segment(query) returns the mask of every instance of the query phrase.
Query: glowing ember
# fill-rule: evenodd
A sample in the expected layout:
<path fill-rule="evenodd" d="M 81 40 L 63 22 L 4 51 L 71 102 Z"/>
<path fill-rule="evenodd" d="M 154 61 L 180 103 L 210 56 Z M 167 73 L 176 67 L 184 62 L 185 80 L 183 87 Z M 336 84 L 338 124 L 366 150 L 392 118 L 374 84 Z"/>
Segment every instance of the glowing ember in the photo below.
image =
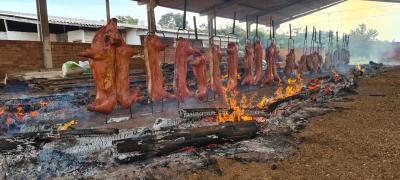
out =
<path fill-rule="evenodd" d="M 23 107 L 19 106 L 16 108 L 16 112 L 15 115 L 18 120 L 22 122 L 25 115 L 25 113 Z"/>
<path fill-rule="evenodd" d="M 61 126 L 58 127 L 57 130 L 58 131 L 66 130 L 70 128 L 72 126 L 77 124 L 77 121 L 76 120 L 72 120 L 66 123 Z"/>
<path fill-rule="evenodd" d="M 336 71 L 332 70 L 333 78 L 334 82 L 336 82 L 340 81 L 340 76 Z"/>
<path fill-rule="evenodd" d="M 196 152 L 196 148 L 192 146 L 191 147 L 187 147 L 182 149 L 182 152 L 186 152 L 191 153 Z"/>
<path fill-rule="evenodd" d="M 41 99 L 39 103 L 40 107 L 44 107 L 47 106 L 48 103 L 42 100 Z"/>
<path fill-rule="evenodd" d="M 310 81 L 308 85 L 308 89 L 312 91 L 316 90 L 320 88 L 321 82 L 317 79 L 314 79 L 310 80 Z"/>
<path fill-rule="evenodd" d="M 29 116 L 33 117 L 37 117 L 39 114 L 39 112 L 37 111 L 31 111 L 29 114 Z"/>
<path fill-rule="evenodd" d="M 335 88 L 328 86 L 330 85 L 325 85 L 323 89 L 322 87 L 322 93 L 325 94 L 332 94 L 334 89 Z"/>

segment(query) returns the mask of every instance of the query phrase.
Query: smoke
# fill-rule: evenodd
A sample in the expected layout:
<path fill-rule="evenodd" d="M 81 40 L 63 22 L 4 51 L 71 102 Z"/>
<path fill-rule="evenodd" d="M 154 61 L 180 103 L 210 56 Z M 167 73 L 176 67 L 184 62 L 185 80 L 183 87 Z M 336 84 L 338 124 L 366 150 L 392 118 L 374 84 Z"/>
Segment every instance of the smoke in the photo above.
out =
<path fill-rule="evenodd" d="M 354 40 L 350 40 L 349 48 L 351 56 L 350 64 L 366 64 L 370 61 L 372 61 L 386 64 L 387 65 L 400 65 L 400 43 L 398 42 L 381 41 L 375 40 L 369 40 L 369 41 L 353 39 Z"/>

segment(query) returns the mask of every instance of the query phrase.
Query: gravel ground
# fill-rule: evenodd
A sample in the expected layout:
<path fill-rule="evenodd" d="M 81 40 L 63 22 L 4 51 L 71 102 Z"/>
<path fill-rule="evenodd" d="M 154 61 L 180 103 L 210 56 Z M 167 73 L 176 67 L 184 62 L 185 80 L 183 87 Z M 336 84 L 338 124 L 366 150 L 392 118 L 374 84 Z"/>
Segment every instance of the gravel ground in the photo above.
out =
<path fill-rule="evenodd" d="M 218 166 L 223 172 L 217 175 L 207 171 L 199 171 L 184 179 L 400 179 L 400 80 L 400 67 L 395 67 L 382 74 L 374 77 L 360 79 L 359 95 L 348 96 L 344 101 L 327 104 L 332 107 L 340 107 L 344 111 L 331 113 L 318 117 L 314 117 L 305 129 L 300 133 L 295 135 L 299 143 L 297 154 L 290 158 L 276 162 L 260 163 L 243 163 L 228 159 L 218 159 Z"/>

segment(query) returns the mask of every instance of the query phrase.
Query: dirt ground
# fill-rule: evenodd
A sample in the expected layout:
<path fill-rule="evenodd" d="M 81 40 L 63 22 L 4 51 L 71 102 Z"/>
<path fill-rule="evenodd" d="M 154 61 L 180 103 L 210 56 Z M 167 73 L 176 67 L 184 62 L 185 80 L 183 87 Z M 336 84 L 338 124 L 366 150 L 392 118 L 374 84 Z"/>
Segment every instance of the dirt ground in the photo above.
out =
<path fill-rule="evenodd" d="M 340 107 L 345 110 L 313 118 L 306 128 L 294 136 L 300 142 L 298 153 L 292 157 L 277 162 L 259 163 L 243 163 L 228 159 L 218 159 L 218 165 L 223 174 L 216 175 L 206 171 L 199 171 L 191 175 L 189 179 L 400 179 L 400 67 L 396 67 L 378 76 L 360 79 L 360 86 L 357 90 L 359 94 L 347 97 L 345 101 L 331 103 L 327 106 Z"/>

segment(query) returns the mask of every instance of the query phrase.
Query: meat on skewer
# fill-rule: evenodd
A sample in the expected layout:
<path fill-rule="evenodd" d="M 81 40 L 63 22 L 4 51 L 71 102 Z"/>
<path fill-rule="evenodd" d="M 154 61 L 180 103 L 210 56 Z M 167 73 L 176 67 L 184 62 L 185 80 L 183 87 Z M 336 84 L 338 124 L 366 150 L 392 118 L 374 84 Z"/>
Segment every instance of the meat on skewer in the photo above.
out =
<path fill-rule="evenodd" d="M 158 101 L 169 98 L 174 96 L 168 93 L 167 93 L 164 87 L 164 78 L 160 66 L 161 61 L 160 60 L 160 51 L 162 51 L 168 46 L 161 42 L 158 36 L 154 35 L 149 35 L 145 37 L 144 44 L 144 54 L 147 72 L 147 91 L 153 102 L 154 101 Z"/>
<path fill-rule="evenodd" d="M 307 56 L 307 66 L 308 70 L 312 73 L 314 73 L 318 72 L 319 68 L 319 54 L 317 52 L 313 52 L 312 54 Z"/>
<path fill-rule="evenodd" d="M 323 64 L 323 69 L 326 70 L 331 70 L 333 65 L 332 64 L 332 60 L 333 56 L 332 53 L 328 53 L 330 52 L 326 53 L 325 60 Z"/>
<path fill-rule="evenodd" d="M 262 62 L 263 58 L 264 50 L 260 41 L 261 40 L 256 40 L 254 44 L 254 55 L 255 71 L 254 84 L 258 84 L 262 79 L 263 75 L 262 74 Z"/>
<path fill-rule="evenodd" d="M 296 71 L 297 67 L 295 60 L 295 53 L 294 49 L 290 49 L 290 52 L 287 54 L 286 59 L 286 64 L 284 70 L 284 72 L 286 76 L 286 78 L 289 78 L 294 71 L 295 69 Z"/>
<path fill-rule="evenodd" d="M 238 49 L 235 43 L 234 42 L 230 42 L 228 45 L 227 52 L 228 58 L 227 56 L 228 70 L 228 75 L 227 92 L 235 93 L 237 89 L 237 79 L 238 71 L 237 73 L 238 61 Z"/>
<path fill-rule="evenodd" d="M 184 101 L 187 97 L 194 96 L 194 93 L 189 90 L 186 84 L 187 72 L 187 67 L 188 57 L 192 55 L 196 52 L 199 52 L 195 50 L 194 50 L 188 40 L 181 37 L 177 40 L 176 45 L 175 63 L 174 74 L 174 82 L 173 84 L 175 95 L 178 101 Z"/>
<path fill-rule="evenodd" d="M 276 49 L 276 45 L 273 43 L 271 43 L 271 44 L 266 50 L 267 65 L 267 69 L 265 75 L 264 84 L 271 84 L 275 81 L 278 81 L 276 82 L 281 83 L 282 80 L 280 78 L 277 72 L 276 66 L 276 62 L 275 60 L 277 51 Z"/>
<path fill-rule="evenodd" d="M 129 68 L 130 59 L 134 54 L 138 54 L 138 51 L 136 51 L 132 48 L 128 47 L 121 35 L 117 30 L 115 36 L 118 37 L 119 41 L 120 41 L 120 45 L 116 50 L 116 62 L 115 66 L 116 80 L 116 86 L 117 100 L 122 107 L 124 108 L 128 108 L 132 105 L 131 104 L 136 102 L 137 100 L 143 98 L 138 96 L 138 90 L 136 90 L 130 91 Z"/>
<path fill-rule="evenodd" d="M 304 77 L 304 73 L 307 69 L 307 55 L 303 54 L 300 59 L 300 61 L 299 61 L 297 70 L 299 75 L 303 78 Z"/>
<path fill-rule="evenodd" d="M 199 99 L 202 100 L 204 100 L 207 96 L 208 85 L 206 71 L 206 62 L 205 58 L 203 54 L 199 52 L 196 52 L 194 55 L 194 59 L 191 63 L 194 75 L 197 82 L 197 88 L 198 88 L 195 96 Z"/>
<path fill-rule="evenodd" d="M 211 44 L 209 51 L 209 57 L 210 63 L 209 61 L 211 73 L 211 81 L 210 86 L 211 84 L 211 90 L 212 90 L 214 94 L 221 94 L 225 93 L 225 89 L 222 84 L 221 80 L 220 69 L 220 61 L 222 54 L 220 47 L 214 44 Z"/>
<path fill-rule="evenodd" d="M 253 75 L 254 65 L 253 67 L 254 54 L 253 49 L 250 43 L 251 42 L 247 42 L 245 46 L 245 50 L 244 63 L 245 70 L 242 82 L 241 81 L 241 85 L 250 85 L 254 84 L 253 81 Z"/>
<path fill-rule="evenodd" d="M 96 33 L 94 37 L 90 48 L 79 54 L 80 56 L 90 58 L 89 62 L 93 74 L 96 91 L 96 97 L 94 101 L 87 106 L 88 110 L 108 114 L 112 112 L 117 102 L 116 97 L 115 72 L 116 47 L 121 43 L 117 40 L 113 38 L 115 34 L 111 31 L 116 31 L 116 20 L 112 19 L 107 25 L 100 28 Z"/>

